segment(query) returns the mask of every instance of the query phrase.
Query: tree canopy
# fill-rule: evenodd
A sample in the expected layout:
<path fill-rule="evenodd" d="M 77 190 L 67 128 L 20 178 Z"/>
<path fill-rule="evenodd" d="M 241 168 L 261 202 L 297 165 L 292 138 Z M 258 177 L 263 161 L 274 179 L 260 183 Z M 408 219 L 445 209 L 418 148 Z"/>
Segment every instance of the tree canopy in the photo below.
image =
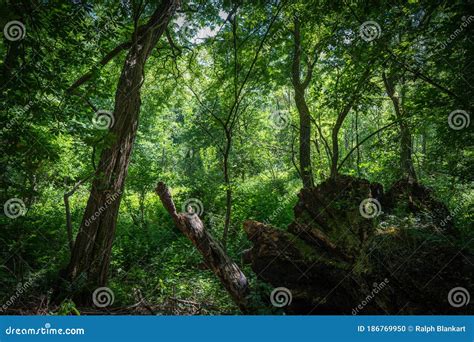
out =
<path fill-rule="evenodd" d="M 322 210 L 312 218 L 328 245 L 348 257 L 361 278 L 370 267 L 360 266 L 363 259 L 334 227 L 326 231 L 317 217 L 338 216 L 333 226 L 358 227 L 360 217 L 348 220 L 350 203 L 360 203 L 359 192 L 380 205 L 369 229 L 361 222 L 361 245 L 376 231 L 394 229 L 418 239 L 426 227 L 438 227 L 420 240 L 404 239 L 407 249 L 416 240 L 457 249 L 470 260 L 474 251 L 473 217 L 474 167 L 472 111 L 474 95 L 473 88 L 474 17 L 468 1 L 372 1 L 282 0 L 254 1 L 229 0 L 83 1 L 19 1 L 2 4 L 1 79 L 2 202 L 4 206 L 0 236 L 0 275 L 2 304 L 12 297 L 19 283 L 30 283 L 29 290 L 2 310 L 44 310 L 62 314 L 94 312 L 101 305 L 91 301 L 95 289 L 107 286 L 115 300 L 108 308 L 129 308 L 139 302 L 146 312 L 176 314 L 239 313 L 246 305 L 219 276 L 219 263 L 213 264 L 189 230 L 186 216 L 175 216 L 154 192 L 158 181 L 170 188 L 178 212 L 196 215 L 210 237 L 207 243 L 241 269 L 258 301 L 258 313 L 280 313 L 280 308 L 265 301 L 275 283 L 243 260 L 244 251 L 257 243 L 242 227 L 246 220 L 258 221 L 284 232 L 298 220 L 302 202 Z M 331 189 L 341 195 L 323 205 L 317 199 L 320 193 L 331 197 Z M 376 197 L 376 183 L 385 189 L 386 197 Z M 346 192 L 346 184 L 365 184 Z M 44 297 L 56 304 L 43 309 Z M 398 202 L 398 192 L 409 195 Z"/>

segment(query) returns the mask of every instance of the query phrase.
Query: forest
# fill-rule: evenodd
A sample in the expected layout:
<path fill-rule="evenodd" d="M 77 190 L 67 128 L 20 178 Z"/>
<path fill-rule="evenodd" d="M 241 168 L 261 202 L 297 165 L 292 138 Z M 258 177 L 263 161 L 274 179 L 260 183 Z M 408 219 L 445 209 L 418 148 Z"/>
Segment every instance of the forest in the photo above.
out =
<path fill-rule="evenodd" d="M 225 0 L 9 0 L 1 2 L 0 85 L 1 146 L 0 311 L 1 315 L 407 315 L 474 314 L 474 294 L 474 133 L 470 118 L 474 102 L 474 6 L 469 0 L 267 0 L 263 1 Z"/>

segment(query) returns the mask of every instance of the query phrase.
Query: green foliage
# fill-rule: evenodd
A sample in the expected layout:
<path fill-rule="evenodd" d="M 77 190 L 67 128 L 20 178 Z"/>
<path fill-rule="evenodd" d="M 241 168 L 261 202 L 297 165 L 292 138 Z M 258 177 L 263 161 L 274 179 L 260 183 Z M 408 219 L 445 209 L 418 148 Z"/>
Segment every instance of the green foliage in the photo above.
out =
<path fill-rule="evenodd" d="M 139 288 L 149 302 L 164 303 L 173 297 L 208 304 L 204 313 L 239 313 L 236 307 L 211 271 L 202 266 L 202 257 L 175 227 L 153 190 L 159 180 L 170 186 L 179 212 L 187 199 L 196 198 L 204 204 L 203 222 L 218 240 L 223 236 L 226 211 L 226 190 L 232 191 L 231 224 L 227 252 L 238 263 L 243 250 L 251 246 L 242 229 L 243 221 L 253 218 L 284 230 L 291 221 L 301 182 L 298 175 L 298 117 L 291 80 L 293 49 L 293 17 L 302 18 L 303 74 L 308 70 L 307 60 L 318 56 L 311 81 L 305 94 L 312 120 L 312 166 L 316 184 L 328 178 L 331 160 L 332 132 L 340 111 L 354 95 L 356 84 L 369 64 L 372 68 L 337 137 L 340 161 L 350 153 L 339 172 L 389 186 L 400 178 L 400 127 L 397 122 L 358 145 L 367 136 L 398 119 L 382 82 L 382 70 L 397 76 L 398 88 L 413 143 L 413 159 L 419 182 L 434 189 L 436 197 L 449 206 L 462 245 L 473 238 L 473 125 L 460 130 L 450 128 L 447 117 L 454 109 L 473 110 L 472 23 L 451 38 L 469 12 L 464 1 L 451 1 L 442 5 L 428 0 L 394 4 L 384 0 L 376 7 L 357 1 L 348 6 L 336 1 L 292 1 L 277 12 L 277 1 L 239 2 L 234 31 L 228 16 L 236 3 L 228 1 L 199 1 L 184 5 L 192 8 L 176 15 L 169 27 L 169 39 L 161 39 L 148 62 L 145 72 L 139 125 L 118 218 L 118 224 L 112 252 L 109 284 L 114 290 L 118 307 L 136 303 L 134 289 Z M 22 198 L 27 213 L 14 219 L 1 216 L 0 251 L 0 298 L 9 298 L 12 289 L 28 272 L 46 270 L 34 290 L 46 294 L 70 259 L 63 196 L 82 180 L 86 180 L 70 198 L 73 235 L 77 234 L 89 195 L 91 178 L 102 150 L 116 138 L 92 125 L 95 110 L 113 110 L 116 87 L 123 66 L 126 50 L 102 66 L 100 60 L 119 44 L 129 41 L 134 28 L 135 2 L 113 1 L 55 1 L 38 4 L 27 17 L 21 5 L 9 5 L 0 23 L 22 19 L 27 29 L 25 38 L 17 43 L 4 39 L 0 42 L 2 85 L 0 102 L 2 122 L 2 204 L 11 198 Z M 373 20 L 381 25 L 381 36 L 369 43 L 359 37 L 360 21 Z M 58 315 L 80 314 L 73 302 L 65 300 L 57 311 Z M 152 0 L 138 14 L 138 24 L 144 24 L 158 2 Z M 91 79 L 71 94 L 65 90 L 86 72 L 91 72 Z M 277 128 L 271 117 L 276 110 L 287 113 L 288 124 Z M 245 267 L 254 287 L 267 294 L 270 289 Z M 408 216 L 403 209 L 397 219 Z M 228 181 L 223 171 L 227 162 Z"/>
<path fill-rule="evenodd" d="M 69 300 L 66 300 L 62 302 L 57 311 L 55 314 L 60 316 L 75 315 L 79 316 L 80 314 L 79 310 L 77 309 L 75 304 L 73 301 Z"/>

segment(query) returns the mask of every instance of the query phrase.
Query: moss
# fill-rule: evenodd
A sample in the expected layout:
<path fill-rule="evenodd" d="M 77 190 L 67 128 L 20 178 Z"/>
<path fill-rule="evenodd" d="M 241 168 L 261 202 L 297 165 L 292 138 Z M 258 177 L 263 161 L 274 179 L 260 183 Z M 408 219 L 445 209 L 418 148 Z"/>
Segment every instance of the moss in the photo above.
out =
<path fill-rule="evenodd" d="M 353 269 L 353 273 L 357 275 L 366 274 L 371 272 L 372 271 L 372 267 L 369 256 L 366 252 L 365 250 L 361 250 L 361 251 L 354 264 Z"/>
<path fill-rule="evenodd" d="M 302 256 L 305 261 L 313 262 L 317 262 L 334 267 L 341 269 L 348 269 L 349 265 L 343 261 L 339 261 L 330 256 L 327 252 L 316 248 L 310 245 L 303 240 L 297 237 L 291 237 L 293 244 L 298 250 Z"/>

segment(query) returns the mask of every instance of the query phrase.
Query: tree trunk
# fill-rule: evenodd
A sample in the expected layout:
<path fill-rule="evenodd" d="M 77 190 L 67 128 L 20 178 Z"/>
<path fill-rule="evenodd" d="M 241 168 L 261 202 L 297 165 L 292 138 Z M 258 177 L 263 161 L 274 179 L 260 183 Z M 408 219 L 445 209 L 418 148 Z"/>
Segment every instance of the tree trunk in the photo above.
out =
<path fill-rule="evenodd" d="M 411 181 L 416 181 L 417 179 L 412 157 L 412 149 L 413 151 L 412 138 L 410 128 L 406 120 L 407 116 L 400 102 L 400 98 L 395 93 L 395 86 L 393 77 L 388 77 L 384 71 L 382 75 L 387 94 L 392 101 L 396 116 L 399 122 L 400 136 L 400 166 L 402 177 L 407 178 Z"/>
<path fill-rule="evenodd" d="M 94 287 L 106 285 L 112 245 L 115 233 L 118 212 L 138 123 L 138 117 L 141 103 L 140 90 L 144 80 L 144 68 L 146 61 L 157 42 L 163 33 L 177 5 L 177 0 L 164 0 L 152 16 L 146 25 L 141 26 L 132 34 L 136 38 L 126 58 L 118 84 L 115 99 L 114 117 L 115 121 L 109 132 L 115 139 L 112 145 L 102 151 L 98 169 L 92 184 L 91 192 L 74 246 L 70 261 L 66 271 L 67 280 L 74 281 L 81 275 L 87 279 L 88 292 Z M 86 302 L 90 301 L 90 296 L 77 299 Z"/>
<path fill-rule="evenodd" d="M 230 179 L 229 168 L 229 159 L 232 140 L 232 136 L 227 132 L 226 137 L 227 141 L 226 146 L 224 153 L 223 160 L 224 181 L 226 189 L 226 212 L 224 225 L 224 229 L 222 241 L 224 249 L 226 249 L 229 229 L 230 228 L 232 208 L 232 192 Z"/>
<path fill-rule="evenodd" d="M 331 163 L 330 178 L 335 178 L 338 174 L 339 149 L 338 136 L 339 131 L 342 124 L 342 121 L 341 124 L 336 124 L 332 131 L 332 158 Z M 339 122 L 339 118 L 338 116 L 338 120 Z"/>
<path fill-rule="evenodd" d="M 71 197 L 79 187 L 81 185 L 91 177 L 89 176 L 84 179 L 76 183 L 72 189 L 64 194 L 63 198 L 65 206 L 66 219 L 66 223 L 67 233 L 70 251 L 72 253 L 74 245 L 73 231 L 71 215 L 70 210 L 69 197 Z"/>
<path fill-rule="evenodd" d="M 311 132 L 311 119 L 309 110 L 305 98 L 304 93 L 311 79 L 313 70 L 311 63 L 308 63 L 306 76 L 304 81 L 301 81 L 300 77 L 301 69 L 301 46 L 300 23 L 298 19 L 295 19 L 294 24 L 294 29 L 293 33 L 294 37 L 294 52 L 292 64 L 292 81 L 295 93 L 295 102 L 299 116 L 299 161 L 300 173 L 304 188 L 308 188 L 314 186 L 311 162 L 311 150 L 310 146 Z"/>
<path fill-rule="evenodd" d="M 414 181 L 417 179 L 416 173 L 413 162 L 412 155 L 413 148 L 412 137 L 411 132 L 409 126 L 405 122 L 401 121 L 400 126 L 400 132 L 401 136 L 400 141 L 400 159 L 401 169 L 404 176 Z"/>
<path fill-rule="evenodd" d="M 244 261 L 248 263 L 259 279 L 275 287 L 284 287 L 291 297 L 282 308 L 286 314 L 310 314 L 314 315 L 329 314 L 418 314 L 422 313 L 439 314 L 460 314 L 473 312 L 473 303 L 454 309 L 446 295 L 457 283 L 473 289 L 474 255 L 463 250 L 464 255 L 460 255 L 458 246 L 445 244 L 439 223 L 450 214 L 446 207 L 432 197 L 432 192 L 418 184 L 413 184 L 407 193 L 406 180 L 397 183 L 385 194 L 382 185 L 353 177 L 341 175 L 335 179 L 326 180 L 314 188 L 301 190 L 294 208 L 294 221 L 290 223 L 287 229 L 280 229 L 254 221 L 244 221 L 244 230 L 252 245 L 244 254 Z M 392 216 L 401 205 L 406 207 L 408 194 L 416 199 L 410 210 L 414 213 L 432 213 L 436 218 L 422 218 L 422 223 L 435 239 L 429 243 L 425 243 L 426 236 L 418 234 L 400 234 L 406 227 L 396 224 L 391 227 L 397 233 L 380 231 L 373 222 L 360 214 L 359 209 L 360 199 L 369 196 L 383 203 L 383 212 Z M 444 267 L 448 259 L 453 263 L 451 268 Z M 453 270 L 461 270 L 458 277 L 453 277 Z M 406 291 L 406 284 L 414 284 L 410 291 Z M 413 258 L 414 248 L 420 257 Z M 362 264 L 363 272 L 356 271 Z M 344 197 L 344 205 L 339 201 Z"/>
<path fill-rule="evenodd" d="M 165 208 L 172 217 L 177 228 L 189 239 L 202 255 L 206 263 L 219 279 L 240 309 L 245 313 L 252 313 L 252 308 L 249 303 L 250 300 L 249 295 L 250 291 L 247 279 L 238 266 L 230 258 L 221 247 L 218 241 L 204 229 L 204 225 L 197 214 L 182 213 L 178 215 L 170 193 L 165 184 L 160 182 L 157 186 L 155 191 L 159 196 Z"/>
<path fill-rule="evenodd" d="M 338 117 L 332 131 L 332 155 L 331 166 L 330 177 L 335 178 L 338 174 L 339 149 L 338 135 L 341 127 L 351 108 L 355 100 L 353 98 L 344 108 L 338 115 Z"/>
<path fill-rule="evenodd" d="M 359 141 L 359 136 L 358 117 L 358 111 L 356 111 L 355 122 L 355 126 L 356 142 L 357 154 L 356 158 L 357 174 L 359 178 L 360 176 L 360 165 L 361 159 Z"/>
<path fill-rule="evenodd" d="M 303 187 L 307 188 L 313 186 L 313 178 L 311 164 L 311 151 L 310 147 L 311 127 L 310 117 L 309 110 L 306 103 L 304 96 L 304 90 L 299 89 L 295 89 L 295 102 L 298 110 L 299 116 L 299 137 L 300 141 L 299 150 L 299 163 L 300 169 L 303 185 Z"/>

